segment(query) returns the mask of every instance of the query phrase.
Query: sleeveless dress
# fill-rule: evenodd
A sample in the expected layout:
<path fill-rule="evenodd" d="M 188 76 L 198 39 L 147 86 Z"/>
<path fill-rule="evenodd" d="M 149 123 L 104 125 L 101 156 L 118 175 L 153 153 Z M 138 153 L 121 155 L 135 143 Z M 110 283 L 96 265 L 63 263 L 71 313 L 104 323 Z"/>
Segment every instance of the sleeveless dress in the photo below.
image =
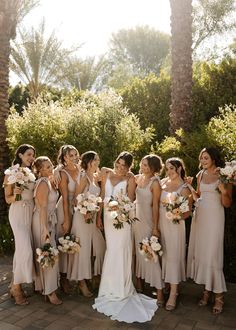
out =
<path fill-rule="evenodd" d="M 147 262 L 144 258 L 139 252 L 139 243 L 146 237 L 150 238 L 152 234 L 153 225 L 152 212 L 152 207 L 153 197 L 151 189 L 151 186 L 154 180 L 158 180 L 160 179 L 154 176 L 146 186 L 142 188 L 137 186 L 136 191 L 136 216 L 139 220 L 134 223 L 133 227 L 135 243 L 136 257 L 136 276 L 143 279 L 153 287 L 159 289 L 163 288 L 164 284 L 161 278 L 161 269 L 160 264 L 158 259 L 156 263 L 152 261 Z"/>
<path fill-rule="evenodd" d="M 35 183 L 32 182 L 27 184 L 28 189 L 24 189 L 21 194 L 22 200 L 11 203 L 9 210 L 9 220 L 14 236 L 15 245 L 15 249 L 13 261 L 13 284 L 29 283 L 33 283 L 34 269 L 33 257 L 32 236 L 32 231 L 31 231 L 33 211 L 34 208 L 33 193 Z"/>
<path fill-rule="evenodd" d="M 35 289 L 37 291 L 42 291 L 42 295 L 47 295 L 52 293 L 58 288 L 59 272 L 58 263 L 56 262 L 54 266 L 42 269 L 39 264 L 35 259 L 36 268 Z M 47 209 L 47 215 L 48 229 L 50 236 L 50 242 L 52 246 L 56 247 L 56 242 L 55 238 L 57 221 L 56 214 L 56 205 L 58 197 L 58 192 L 52 188 L 51 184 L 47 178 L 44 177 L 37 180 L 34 193 L 34 198 L 36 195 L 37 189 L 39 185 L 43 181 L 47 183 L 49 189 Z M 32 229 L 33 233 L 34 249 L 42 247 L 45 242 L 42 241 L 42 237 L 43 227 L 40 220 L 40 208 L 37 202 L 37 200 L 35 197 L 35 208 L 33 216 Z"/>
<path fill-rule="evenodd" d="M 166 197 L 169 192 L 162 190 L 161 196 L 160 207 L 160 217 L 159 221 L 161 236 L 161 242 L 163 250 L 162 261 L 162 279 L 167 283 L 173 284 L 177 284 L 181 282 L 186 280 L 185 267 L 186 244 L 185 227 L 185 221 L 181 220 L 179 224 L 175 224 L 170 220 L 166 217 L 166 209 L 163 205 L 162 202 Z M 179 187 L 175 193 L 179 193 L 180 194 L 185 185 L 185 183 Z"/>
<path fill-rule="evenodd" d="M 132 248 L 131 225 L 124 223 L 124 228 L 120 229 L 115 229 L 110 213 L 107 209 L 106 206 L 111 196 L 116 196 L 120 191 L 126 192 L 127 181 L 122 181 L 113 186 L 108 176 L 105 186 L 104 213 L 104 225 L 107 248 L 105 255 L 99 291 L 98 298 L 96 298 L 93 307 L 95 309 L 99 312 L 111 317 L 112 320 L 123 321 L 127 323 L 138 322 L 145 322 L 151 320 L 157 308 L 156 300 L 141 294 L 137 294 L 132 281 L 131 262 L 132 264 Z"/>
<path fill-rule="evenodd" d="M 205 289 L 216 293 L 227 292 L 223 270 L 223 257 L 224 235 L 224 225 L 225 221 L 224 208 L 221 202 L 221 194 L 216 190 L 219 183 L 218 181 L 208 184 L 204 183 L 200 180 L 200 187 L 201 195 L 196 204 L 195 214 L 192 220 L 190 235 L 189 249 L 187 265 L 187 276 L 193 279 L 196 283 L 205 285 Z"/>
<path fill-rule="evenodd" d="M 85 222 L 84 215 L 77 210 L 74 214 L 72 223 L 71 234 L 79 237 L 81 247 L 79 253 L 74 254 L 69 256 L 67 276 L 68 280 L 76 280 L 91 279 L 93 275 L 100 275 L 101 273 L 105 250 L 105 241 L 100 230 L 96 227 L 96 214 L 94 215 L 93 222 L 89 224 Z M 88 191 L 92 194 L 99 196 L 100 192 L 100 188 L 95 183 L 90 181 L 88 177 L 89 185 L 85 189 L 84 193 Z M 91 256 L 95 257 L 94 268 L 92 273 Z"/>
<path fill-rule="evenodd" d="M 79 182 L 80 178 L 80 174 L 79 173 L 75 181 L 68 172 L 64 169 L 62 169 L 62 172 L 66 173 L 68 180 L 68 204 L 70 216 L 72 221 L 73 214 L 74 212 L 72 204 L 72 199 L 73 201 L 76 186 Z M 62 196 L 61 196 L 58 201 L 56 208 L 57 218 L 56 235 L 56 239 L 57 239 L 63 236 L 62 225 L 64 221 L 64 217 L 63 200 Z M 66 253 L 59 252 L 59 269 L 60 273 L 67 273 L 68 265 L 68 254 Z"/>

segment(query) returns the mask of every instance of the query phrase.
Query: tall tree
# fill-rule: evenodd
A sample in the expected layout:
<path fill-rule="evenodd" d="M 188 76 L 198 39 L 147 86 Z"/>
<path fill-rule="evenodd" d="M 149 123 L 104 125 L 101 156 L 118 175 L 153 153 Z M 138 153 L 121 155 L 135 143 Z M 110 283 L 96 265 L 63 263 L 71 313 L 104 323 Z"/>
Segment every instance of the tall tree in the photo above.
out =
<path fill-rule="evenodd" d="M 171 10 L 171 57 L 172 61 L 171 74 L 171 102 L 170 125 L 170 130 L 173 134 L 177 129 L 182 128 L 186 131 L 191 130 L 191 121 L 192 115 L 191 111 L 192 81 L 192 0 L 170 0 Z"/>
<path fill-rule="evenodd" d="M 43 19 L 38 28 L 33 27 L 29 30 L 23 29 L 19 29 L 19 39 L 14 40 L 11 51 L 11 69 L 24 83 L 28 85 L 29 90 L 32 97 L 37 97 L 44 85 L 56 84 L 60 81 L 62 74 L 61 70 L 69 55 L 74 52 L 78 48 L 68 49 L 63 48 L 62 43 L 56 36 L 54 30 L 47 39 L 45 36 L 45 22 Z"/>
<path fill-rule="evenodd" d="M 18 22 L 34 7 L 39 3 L 35 0 L 1 0 L 0 3 L 0 222 L 6 211 L 6 205 L 4 201 L 4 195 L 2 187 L 3 179 L 3 172 L 7 165 L 8 161 L 8 151 L 7 144 L 6 140 L 7 134 L 5 123 L 9 113 L 8 95 L 9 83 L 9 68 L 10 46 L 10 41 L 15 38 L 16 32 L 16 27 Z"/>
<path fill-rule="evenodd" d="M 147 26 L 138 26 L 132 29 L 122 29 L 117 32 L 112 34 L 110 41 L 110 56 L 114 63 L 125 64 L 132 69 L 135 76 L 143 77 L 151 73 L 159 74 L 161 65 L 169 52 L 170 36 Z"/>

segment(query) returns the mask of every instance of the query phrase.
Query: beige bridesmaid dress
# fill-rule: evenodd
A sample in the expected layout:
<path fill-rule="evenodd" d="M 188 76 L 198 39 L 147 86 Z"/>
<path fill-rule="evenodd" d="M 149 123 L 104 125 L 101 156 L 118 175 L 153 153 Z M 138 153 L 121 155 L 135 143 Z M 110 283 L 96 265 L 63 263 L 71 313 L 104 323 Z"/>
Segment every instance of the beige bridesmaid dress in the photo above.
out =
<path fill-rule="evenodd" d="M 36 267 L 35 290 L 37 291 L 41 291 L 43 295 L 48 295 L 54 292 L 58 288 L 59 274 L 59 269 L 57 261 L 53 267 L 43 268 L 40 267 L 38 262 L 35 260 Z M 34 193 L 34 196 L 36 196 L 37 189 L 39 185 L 43 181 L 47 183 L 49 190 L 47 210 L 47 214 L 48 228 L 50 236 L 50 242 L 52 246 L 56 247 L 56 239 L 55 239 L 57 219 L 56 214 L 56 205 L 58 197 L 58 192 L 52 188 L 50 181 L 44 177 L 37 180 Z M 32 226 L 34 246 L 35 250 L 43 246 L 45 242 L 42 239 L 42 235 L 43 227 L 40 220 L 40 206 L 38 205 L 37 198 L 35 198 L 35 210 L 34 210 Z M 36 260 L 36 254 L 35 257 Z"/>
<path fill-rule="evenodd" d="M 140 243 L 145 237 L 150 238 L 152 234 L 153 227 L 152 212 L 152 201 L 153 197 L 152 195 L 151 186 L 154 180 L 160 180 L 156 177 L 150 178 L 150 182 L 143 188 L 137 186 L 136 191 L 136 217 L 140 219 L 133 224 L 133 228 L 135 244 L 136 256 L 136 277 L 144 279 L 148 283 L 153 287 L 161 290 L 164 286 L 161 276 L 161 270 L 159 258 L 156 263 L 152 261 L 145 261 L 145 259 L 139 252 Z"/>
<path fill-rule="evenodd" d="M 209 184 L 203 183 L 200 178 L 200 187 L 201 195 L 197 202 L 194 216 L 192 220 L 187 265 L 187 276 L 193 279 L 196 283 L 205 285 L 205 290 L 212 291 L 215 293 L 221 293 L 227 291 L 223 270 L 223 257 L 224 235 L 224 225 L 225 221 L 224 208 L 221 202 L 221 194 L 217 191 L 218 181 Z"/>
<path fill-rule="evenodd" d="M 21 194 L 22 200 L 11 203 L 9 210 L 9 221 L 14 235 L 15 247 L 15 251 L 13 261 L 13 284 L 29 283 L 33 282 L 34 271 L 33 254 L 32 237 L 32 233 L 31 229 L 34 205 L 33 195 L 34 187 L 35 183 L 28 183 L 27 186 L 28 189 L 24 189 Z"/>
<path fill-rule="evenodd" d="M 101 232 L 96 225 L 96 213 L 93 219 L 93 222 L 89 224 L 85 222 L 84 215 L 77 210 L 73 215 L 73 219 L 71 233 L 72 234 L 80 238 L 80 243 L 81 247 L 80 252 L 73 255 L 69 255 L 67 278 L 70 280 L 74 280 L 79 281 L 85 279 L 91 279 L 93 275 L 101 275 L 103 262 L 105 251 L 105 241 Z M 92 194 L 99 196 L 100 192 L 100 187 L 99 187 L 87 177 L 89 183 L 84 192 L 88 191 Z M 93 272 L 92 268 L 91 257 L 95 257 Z"/>
<path fill-rule="evenodd" d="M 64 169 L 62 169 L 62 172 L 66 173 L 66 174 L 68 178 L 68 199 L 69 209 L 71 220 L 72 221 L 74 211 L 73 209 L 72 202 L 73 200 L 76 187 L 76 184 L 78 184 L 80 179 L 80 174 L 78 174 L 78 176 L 75 181 L 68 172 Z M 56 208 L 57 217 L 56 236 L 57 241 L 59 239 L 58 238 L 63 236 L 64 235 L 62 229 L 62 224 L 64 221 L 64 217 L 63 200 L 62 196 L 61 196 L 58 201 Z M 68 265 L 68 255 L 69 254 L 60 252 L 59 263 L 59 269 L 60 273 L 67 273 Z"/>
<path fill-rule="evenodd" d="M 186 281 L 186 274 L 185 270 L 186 264 L 185 259 L 186 251 L 185 220 L 181 220 L 179 224 L 175 224 L 170 220 L 166 217 L 166 209 L 163 205 L 162 202 L 166 197 L 169 192 L 162 190 L 161 196 L 160 209 L 160 218 L 159 222 L 160 226 L 162 249 L 163 247 L 162 264 L 162 279 L 167 283 L 174 284 L 178 284 L 182 281 Z M 179 189 L 175 192 L 180 194 L 185 185 L 185 183 L 178 188 Z"/>

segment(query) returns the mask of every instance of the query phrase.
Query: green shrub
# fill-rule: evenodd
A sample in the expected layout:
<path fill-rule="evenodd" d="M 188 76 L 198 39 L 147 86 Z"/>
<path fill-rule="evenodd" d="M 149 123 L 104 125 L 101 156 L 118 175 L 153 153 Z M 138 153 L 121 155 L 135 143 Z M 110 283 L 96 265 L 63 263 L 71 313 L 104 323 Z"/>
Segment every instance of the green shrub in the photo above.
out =
<path fill-rule="evenodd" d="M 139 121 L 134 114 L 130 114 L 123 106 L 121 97 L 110 90 L 97 95 L 90 93 L 84 93 L 79 101 L 71 105 L 65 106 L 65 99 L 60 102 L 48 102 L 40 98 L 34 103 L 30 103 L 21 116 L 13 108 L 7 121 L 8 137 L 8 141 L 9 147 L 12 152 L 22 143 L 29 143 L 35 146 L 38 155 L 48 155 L 55 162 L 60 145 L 66 144 L 72 144 L 77 147 L 80 153 L 90 150 L 94 150 L 99 153 L 101 160 L 101 165 L 111 166 L 118 153 L 123 150 L 127 150 L 131 152 L 136 156 L 141 153 L 149 152 L 154 133 L 150 127 L 143 131 L 140 127 Z"/>

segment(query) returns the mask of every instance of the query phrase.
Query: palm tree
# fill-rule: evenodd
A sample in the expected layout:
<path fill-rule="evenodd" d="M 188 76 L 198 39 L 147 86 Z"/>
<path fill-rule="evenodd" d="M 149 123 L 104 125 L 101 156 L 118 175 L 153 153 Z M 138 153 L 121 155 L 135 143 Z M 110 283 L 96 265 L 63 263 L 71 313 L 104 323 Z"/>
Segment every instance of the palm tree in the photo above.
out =
<path fill-rule="evenodd" d="M 44 85 L 55 85 L 60 82 L 62 75 L 63 77 L 62 69 L 69 55 L 79 48 L 74 46 L 74 49 L 69 50 L 62 48 L 62 42 L 56 36 L 54 30 L 47 39 L 45 36 L 45 22 L 43 19 L 38 28 L 33 27 L 29 30 L 19 29 L 19 38 L 12 43 L 10 67 L 15 74 L 28 86 L 31 97 L 37 97 Z"/>
<path fill-rule="evenodd" d="M 10 41 L 15 38 L 16 32 L 17 23 L 34 7 L 38 4 L 38 0 L 1 0 L 0 3 L 0 187 L 2 187 L 3 180 L 3 172 L 6 167 L 8 163 L 8 151 L 6 139 L 7 135 L 5 120 L 7 119 L 9 112 L 8 96 L 9 82 L 9 69 L 10 47 Z M 4 201 L 4 196 L 2 188 L 0 188 L 0 222 L 6 213 L 6 205 Z"/>
<path fill-rule="evenodd" d="M 172 60 L 171 77 L 172 81 L 171 88 L 171 102 L 170 125 L 170 130 L 173 135 L 177 129 L 182 128 L 186 131 L 191 130 L 191 120 L 192 116 L 191 111 L 192 85 L 192 0 L 170 0 L 171 12 L 171 30 L 172 34 L 171 39 L 171 56 Z"/>

